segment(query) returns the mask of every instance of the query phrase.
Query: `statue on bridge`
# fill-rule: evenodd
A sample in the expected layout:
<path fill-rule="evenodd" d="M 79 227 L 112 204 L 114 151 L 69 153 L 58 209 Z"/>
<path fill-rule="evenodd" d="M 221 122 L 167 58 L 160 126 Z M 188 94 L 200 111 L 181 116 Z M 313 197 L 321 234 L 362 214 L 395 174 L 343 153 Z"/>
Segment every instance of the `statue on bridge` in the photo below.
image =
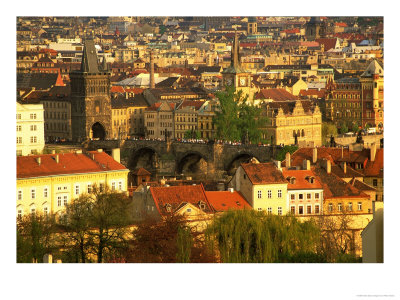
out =
<path fill-rule="evenodd" d="M 336 147 L 336 143 L 334 138 L 333 135 L 331 135 L 330 140 L 330 147 Z"/>
<path fill-rule="evenodd" d="M 356 142 L 357 143 L 364 143 L 361 132 L 361 130 L 359 130 L 357 135 Z"/>

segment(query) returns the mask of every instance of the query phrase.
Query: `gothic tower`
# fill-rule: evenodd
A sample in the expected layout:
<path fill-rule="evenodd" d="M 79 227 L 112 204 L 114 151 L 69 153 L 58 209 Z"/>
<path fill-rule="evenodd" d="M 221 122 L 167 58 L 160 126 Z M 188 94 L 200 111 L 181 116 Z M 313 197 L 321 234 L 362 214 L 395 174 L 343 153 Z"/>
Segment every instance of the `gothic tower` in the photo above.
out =
<path fill-rule="evenodd" d="M 80 70 L 70 72 L 71 86 L 71 107 L 72 137 L 74 142 L 82 142 L 91 138 L 103 140 L 111 136 L 112 127 L 111 126 L 111 110 L 110 87 L 110 73 L 104 56 L 101 66 L 99 63 L 94 42 L 93 40 L 85 40 L 84 47 Z"/>

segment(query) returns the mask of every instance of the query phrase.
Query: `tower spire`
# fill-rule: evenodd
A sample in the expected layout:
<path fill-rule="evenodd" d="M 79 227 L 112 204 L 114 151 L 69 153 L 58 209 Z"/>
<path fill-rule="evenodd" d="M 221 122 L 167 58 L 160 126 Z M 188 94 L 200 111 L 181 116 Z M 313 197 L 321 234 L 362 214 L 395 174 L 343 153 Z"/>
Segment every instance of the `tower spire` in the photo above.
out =
<path fill-rule="evenodd" d="M 232 47 L 231 54 L 231 65 L 235 68 L 239 67 L 240 66 L 239 55 L 239 45 L 238 41 L 237 30 L 235 30 L 235 35 Z"/>

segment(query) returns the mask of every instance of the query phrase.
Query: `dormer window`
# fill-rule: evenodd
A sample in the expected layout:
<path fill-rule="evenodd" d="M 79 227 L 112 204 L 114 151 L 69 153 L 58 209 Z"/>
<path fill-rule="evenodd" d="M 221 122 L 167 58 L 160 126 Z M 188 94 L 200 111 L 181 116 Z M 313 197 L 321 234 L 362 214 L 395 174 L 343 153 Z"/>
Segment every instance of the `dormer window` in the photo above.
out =
<path fill-rule="evenodd" d="M 166 204 L 166 206 L 165 207 L 167 212 L 171 212 L 172 208 L 170 204 Z"/>
<path fill-rule="evenodd" d="M 200 201 L 199 203 L 199 207 L 201 210 L 205 210 L 206 206 L 204 202 Z"/>

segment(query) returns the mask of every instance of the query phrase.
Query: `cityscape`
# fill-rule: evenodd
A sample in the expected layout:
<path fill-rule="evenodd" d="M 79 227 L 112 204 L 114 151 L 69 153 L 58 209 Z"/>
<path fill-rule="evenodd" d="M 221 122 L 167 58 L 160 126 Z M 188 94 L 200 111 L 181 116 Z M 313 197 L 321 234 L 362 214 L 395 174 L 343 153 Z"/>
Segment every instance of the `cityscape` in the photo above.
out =
<path fill-rule="evenodd" d="M 294 263 L 384 263 L 383 213 L 384 91 L 384 17 L 333 16 L 271 17 L 267 16 L 115 17 L 16 17 L 16 85 L 17 89 L 16 120 L 16 259 L 17 263 Z"/>

